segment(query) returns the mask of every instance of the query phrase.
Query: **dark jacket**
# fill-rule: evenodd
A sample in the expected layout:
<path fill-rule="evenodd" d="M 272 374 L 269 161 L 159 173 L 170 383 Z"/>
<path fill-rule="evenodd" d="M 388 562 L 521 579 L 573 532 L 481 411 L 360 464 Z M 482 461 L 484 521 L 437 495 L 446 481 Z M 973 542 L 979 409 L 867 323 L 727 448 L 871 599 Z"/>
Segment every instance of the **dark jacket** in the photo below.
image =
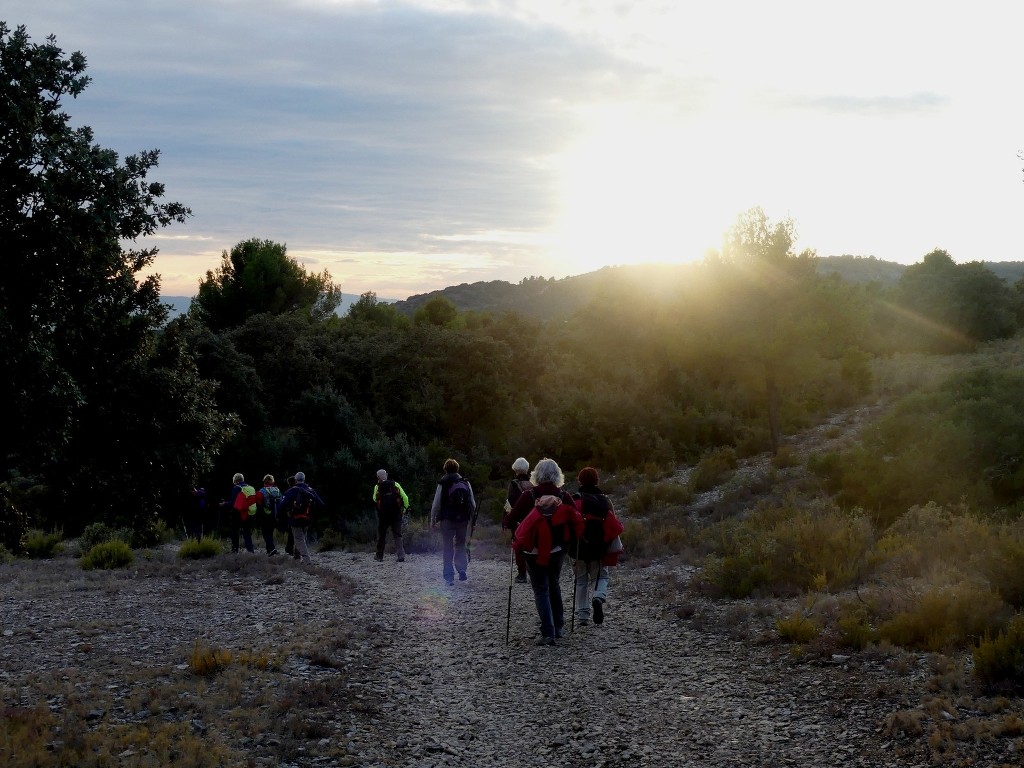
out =
<path fill-rule="evenodd" d="M 523 492 L 511 509 L 503 518 L 502 527 L 515 530 L 535 506 L 535 500 L 545 495 L 552 495 L 560 497 L 569 505 L 574 505 L 571 495 L 549 482 L 544 482 L 534 487 L 531 492 Z"/>

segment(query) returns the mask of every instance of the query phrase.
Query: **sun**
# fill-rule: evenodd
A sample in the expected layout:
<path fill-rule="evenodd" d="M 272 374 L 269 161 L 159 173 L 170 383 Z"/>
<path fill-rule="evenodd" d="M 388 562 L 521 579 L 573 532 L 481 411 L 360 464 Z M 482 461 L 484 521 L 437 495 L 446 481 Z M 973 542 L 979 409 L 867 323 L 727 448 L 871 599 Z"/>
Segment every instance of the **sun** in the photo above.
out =
<path fill-rule="evenodd" d="M 645 263 L 677 263 L 701 259 L 708 249 L 720 245 L 722 233 L 736 213 L 735 203 L 722 199 L 715 170 L 699 147 L 708 146 L 695 125 L 687 130 L 620 107 L 602 109 L 589 124 L 587 134 L 560 159 L 560 210 L 555 238 L 556 247 L 565 268 L 578 273 L 595 270 L 603 266 Z"/>

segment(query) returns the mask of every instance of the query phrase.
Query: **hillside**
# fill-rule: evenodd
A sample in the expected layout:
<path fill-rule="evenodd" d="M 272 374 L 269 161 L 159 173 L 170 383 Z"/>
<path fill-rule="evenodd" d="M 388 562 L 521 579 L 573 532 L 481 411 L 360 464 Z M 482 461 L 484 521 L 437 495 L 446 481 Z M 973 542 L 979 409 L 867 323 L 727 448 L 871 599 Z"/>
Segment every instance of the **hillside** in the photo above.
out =
<path fill-rule="evenodd" d="M 394 307 L 409 316 L 433 298 L 440 296 L 449 299 L 458 310 L 498 313 L 510 311 L 544 320 L 568 315 L 602 295 L 613 297 L 626 285 L 643 284 L 656 294 L 671 294 L 679 284 L 687 280 L 697 266 L 693 264 L 676 265 L 641 265 L 606 267 L 594 272 L 559 279 L 538 277 L 528 278 L 517 284 L 501 281 L 466 283 L 412 296 L 405 300 L 396 302 Z M 866 257 L 844 255 L 819 258 L 817 268 L 821 275 L 834 274 L 846 282 L 855 283 L 875 282 L 885 286 L 892 286 L 898 283 L 907 265 Z M 982 262 L 994 273 L 1012 283 L 1024 278 L 1024 262 Z"/>

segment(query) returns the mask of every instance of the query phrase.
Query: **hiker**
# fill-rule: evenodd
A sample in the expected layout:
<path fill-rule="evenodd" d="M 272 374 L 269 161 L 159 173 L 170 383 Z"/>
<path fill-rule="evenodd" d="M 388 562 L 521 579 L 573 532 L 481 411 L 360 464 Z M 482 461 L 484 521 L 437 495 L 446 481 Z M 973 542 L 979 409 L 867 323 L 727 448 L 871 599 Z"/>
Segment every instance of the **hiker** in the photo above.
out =
<path fill-rule="evenodd" d="M 202 538 L 208 510 L 208 498 L 204 487 L 194 487 L 191 492 L 192 502 L 186 515 L 186 537 L 198 540 Z"/>
<path fill-rule="evenodd" d="M 534 594 L 536 607 L 541 624 L 541 635 L 537 645 L 554 645 L 557 638 L 564 637 L 564 609 L 559 579 L 566 550 L 583 531 L 583 522 L 570 496 L 559 489 L 564 483 L 564 475 L 554 460 L 543 459 L 536 465 L 531 479 L 535 487 L 532 494 L 524 493 L 517 505 L 536 499 L 530 511 L 516 528 L 514 543 L 516 549 L 524 553 L 530 581 Z M 541 488 L 553 488 L 555 493 L 536 493 Z"/>
<path fill-rule="evenodd" d="M 294 535 L 291 528 L 288 511 L 284 508 L 283 499 L 278 508 L 278 530 L 287 534 L 285 550 L 286 554 L 290 555 L 294 555 Z M 295 475 L 287 477 L 287 485 L 290 490 L 295 484 Z"/>
<path fill-rule="evenodd" d="M 529 462 L 523 457 L 519 457 L 511 465 L 515 475 L 510 483 L 504 508 L 506 516 L 510 513 L 518 500 L 524 493 L 532 490 Z M 513 546 L 517 575 L 515 579 L 516 583 L 527 583 L 525 556 Z M 510 530 L 513 541 L 516 527 L 520 521 L 507 520 L 503 516 L 502 527 Z"/>
<path fill-rule="evenodd" d="M 467 579 L 468 556 L 466 538 L 470 523 L 475 525 L 477 510 L 477 505 L 470 483 L 459 474 L 459 463 L 454 459 L 449 457 L 444 463 L 443 467 L 445 474 L 438 482 L 430 512 L 432 528 L 439 528 L 442 536 L 443 548 L 443 578 L 450 587 L 454 584 L 454 572 L 458 571 L 460 582 Z"/>
<path fill-rule="evenodd" d="M 273 475 L 268 474 L 263 477 L 263 486 L 260 490 L 261 505 L 257 516 L 265 544 L 268 556 L 273 556 L 279 554 L 274 541 L 274 534 L 282 493 L 276 484 Z"/>
<path fill-rule="evenodd" d="M 239 553 L 239 532 L 241 531 L 246 551 L 254 554 L 254 548 L 251 535 L 253 519 L 256 509 L 256 490 L 250 485 L 246 484 L 242 473 L 235 473 L 232 478 L 233 486 L 228 501 L 222 503 L 222 507 L 226 507 L 231 527 L 230 532 L 233 553 Z"/>
<path fill-rule="evenodd" d="M 307 562 L 311 561 L 307 543 L 307 531 L 310 526 L 314 514 L 322 510 L 325 506 L 323 501 L 316 491 L 305 482 L 305 475 L 301 471 L 294 474 L 295 483 L 285 494 L 280 505 L 289 516 L 289 523 L 294 541 L 293 558 Z"/>
<path fill-rule="evenodd" d="M 604 620 L 604 607 L 607 600 L 609 566 L 617 565 L 622 548 L 620 536 L 624 528 L 616 516 L 612 502 L 599 487 L 599 474 L 595 468 L 586 467 L 578 473 L 579 493 L 573 496 L 584 523 L 584 531 L 574 551 L 570 551 L 570 557 L 574 557 L 575 593 L 576 617 L 582 626 L 589 624 L 592 616 L 594 624 L 602 624 Z"/>
<path fill-rule="evenodd" d="M 377 473 L 377 480 L 373 492 L 373 500 L 377 508 L 378 522 L 378 534 L 375 557 L 375 561 L 383 561 L 386 536 L 388 529 L 392 530 L 398 562 L 403 562 L 405 558 L 402 535 L 402 524 L 404 515 L 409 506 L 409 500 L 401 485 L 393 480 L 389 480 L 387 471 L 381 468 Z"/>

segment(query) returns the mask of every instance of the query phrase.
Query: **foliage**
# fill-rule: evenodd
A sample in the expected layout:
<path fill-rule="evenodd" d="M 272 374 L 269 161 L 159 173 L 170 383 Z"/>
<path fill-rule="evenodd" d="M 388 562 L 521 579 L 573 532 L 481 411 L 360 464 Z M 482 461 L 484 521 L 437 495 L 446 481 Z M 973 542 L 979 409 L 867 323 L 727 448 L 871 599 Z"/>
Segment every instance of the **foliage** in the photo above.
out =
<path fill-rule="evenodd" d="M 205 279 L 200 282 L 199 290 L 194 303 L 209 328 L 218 332 L 241 325 L 249 318 L 262 313 L 281 314 L 292 312 L 307 312 L 313 319 L 323 320 L 333 315 L 341 300 L 340 288 L 333 283 L 327 271 L 317 274 L 308 274 L 300 264 L 288 256 L 286 246 L 272 241 L 253 238 L 234 245 L 230 252 L 223 251 L 220 267 L 215 271 L 207 271 Z"/>
<path fill-rule="evenodd" d="M 688 484 L 692 491 L 697 493 L 706 491 L 722 483 L 738 466 L 738 460 L 734 449 L 730 447 L 718 447 L 705 452 L 691 474 Z"/>
<path fill-rule="evenodd" d="M 985 367 L 956 374 L 934 389 L 906 396 L 887 416 L 865 432 L 861 445 L 831 459 L 819 459 L 813 468 L 827 478 L 831 490 L 838 492 L 842 502 L 869 510 L 880 525 L 886 526 L 912 505 L 934 501 L 943 505 L 965 500 L 973 507 L 1011 504 L 1024 497 L 1024 414 L 1018 405 L 1024 401 L 1024 374 L 1018 371 L 1000 371 Z"/>
<path fill-rule="evenodd" d="M 973 651 L 974 673 L 978 679 L 987 684 L 1010 684 L 1016 686 L 1024 686 L 1024 615 L 1018 613 L 1009 623 L 1005 629 L 999 632 L 993 637 L 985 637 Z"/>
<path fill-rule="evenodd" d="M 178 552 L 178 557 L 187 560 L 194 560 L 212 558 L 219 554 L 223 551 L 223 546 L 220 540 L 208 537 L 204 537 L 199 539 L 190 539 L 182 543 Z"/>
<path fill-rule="evenodd" d="M 10 484 L 5 482 L 0 484 L 0 545 L 8 552 L 19 553 L 24 551 L 28 529 L 26 516 L 16 503 Z"/>
<path fill-rule="evenodd" d="M 135 490 L 141 477 L 157 483 L 190 462 L 191 449 L 202 443 L 199 466 L 220 446 L 209 430 L 191 431 L 195 419 L 220 425 L 225 418 L 212 412 L 210 390 L 181 359 L 154 360 L 158 331 L 165 318 L 157 276 L 141 277 L 152 265 L 156 249 L 126 249 L 126 245 L 190 216 L 190 210 L 179 203 L 162 201 L 164 186 L 147 178 L 159 161 L 156 149 L 123 158 L 94 143 L 90 127 L 73 128 L 63 100 L 80 96 L 88 84 L 85 56 L 78 52 L 66 57 L 51 35 L 44 44 L 32 43 L 22 26 L 13 31 L 0 22 L 0 116 L 5 129 L 0 136 L 0 229 L 6 233 L 3 258 L 5 279 L 0 288 L 0 352 L 8 372 L 0 381 L 0 398 L 7 407 L 5 468 L 38 478 L 49 490 L 53 501 L 32 524 L 74 530 L 90 520 L 102 519 L 149 531 L 160 508 L 161 488 L 140 497 Z M 190 471 L 173 481 L 188 483 Z"/>
<path fill-rule="evenodd" d="M 107 570 L 126 567 L 134 561 L 134 554 L 130 544 L 117 539 L 112 539 L 96 545 L 87 551 L 81 558 L 81 567 L 85 570 L 92 570 L 96 569 Z"/>
<path fill-rule="evenodd" d="M 961 647 L 1000 629 L 1007 621 L 1007 609 L 996 593 L 985 586 L 965 582 L 949 588 L 930 590 L 922 594 L 902 611 L 882 623 L 878 629 L 879 637 L 892 643 L 906 648 L 939 652 Z"/>
<path fill-rule="evenodd" d="M 25 551 L 30 559 L 48 559 L 54 557 L 60 547 L 63 540 L 63 535 L 61 531 L 46 532 L 38 529 L 28 531 L 25 540 Z"/>
<path fill-rule="evenodd" d="M 788 617 L 776 619 L 776 629 L 782 641 L 801 644 L 809 642 L 819 635 L 820 629 L 813 620 L 798 611 Z"/>
<path fill-rule="evenodd" d="M 703 533 L 702 542 L 712 550 L 705 562 L 703 581 L 712 591 L 731 597 L 745 597 L 756 594 L 796 595 L 811 588 L 841 589 L 858 583 L 867 571 L 867 556 L 873 544 L 873 530 L 868 520 L 858 513 L 848 513 L 823 503 L 810 507 L 800 507 L 792 504 L 759 507 L 742 520 L 727 520 L 710 527 Z"/>

